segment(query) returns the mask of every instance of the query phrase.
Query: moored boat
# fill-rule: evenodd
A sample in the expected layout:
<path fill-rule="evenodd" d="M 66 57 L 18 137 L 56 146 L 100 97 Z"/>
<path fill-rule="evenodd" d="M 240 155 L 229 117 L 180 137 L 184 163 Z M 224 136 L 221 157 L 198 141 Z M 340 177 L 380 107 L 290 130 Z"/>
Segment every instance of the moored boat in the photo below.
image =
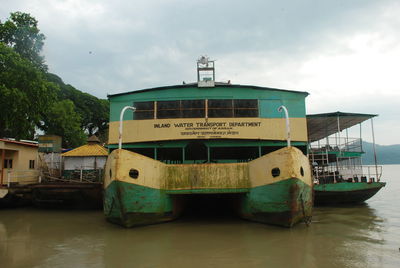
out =
<path fill-rule="evenodd" d="M 376 194 L 380 189 L 387 184 L 384 182 L 345 182 L 341 183 L 336 183 L 318 184 L 314 186 L 315 194 L 315 205 L 329 205 L 346 204 L 350 204 L 361 203 L 367 200 Z"/>
<path fill-rule="evenodd" d="M 216 194 L 232 194 L 236 196 L 235 208 L 238 214 L 245 219 L 266 223 L 290 227 L 299 222 L 310 218 L 312 213 L 312 182 L 310 165 L 306 156 L 307 148 L 307 136 L 305 112 L 305 98 L 309 93 L 270 88 L 219 83 L 215 82 L 214 62 L 203 57 L 198 62 L 198 83 L 147 89 L 112 95 L 108 95 L 110 102 L 110 117 L 109 148 L 111 152 L 106 162 L 104 182 L 104 212 L 108 221 L 128 227 L 167 221 L 174 219 L 180 215 L 185 205 L 185 196 L 195 194 L 209 195 Z"/>
<path fill-rule="evenodd" d="M 361 158 L 364 153 L 362 146 L 362 132 L 361 124 L 370 118 L 373 132 L 373 125 L 372 118 L 376 116 L 371 114 L 333 112 L 321 114 L 307 115 L 309 142 L 309 158 L 313 168 L 314 186 L 315 195 L 314 200 L 315 205 L 330 205 L 362 203 L 376 194 L 386 183 L 380 181 L 382 173 L 382 167 L 377 165 L 376 154 L 374 150 L 375 165 L 363 165 Z M 360 138 L 350 138 L 348 135 L 348 130 L 358 124 L 360 128 Z"/>

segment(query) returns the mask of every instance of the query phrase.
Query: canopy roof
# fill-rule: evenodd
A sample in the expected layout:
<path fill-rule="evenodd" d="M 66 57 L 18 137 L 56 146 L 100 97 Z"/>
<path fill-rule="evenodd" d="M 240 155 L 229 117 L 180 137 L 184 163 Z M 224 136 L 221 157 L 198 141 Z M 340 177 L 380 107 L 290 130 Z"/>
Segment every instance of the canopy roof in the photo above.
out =
<path fill-rule="evenodd" d="M 367 120 L 378 115 L 373 114 L 369 114 L 351 113 L 341 112 L 336 112 L 306 115 L 307 120 L 308 136 L 309 141 L 311 142 L 319 140 L 338 132 L 339 127 L 341 131 L 363 122 Z"/>

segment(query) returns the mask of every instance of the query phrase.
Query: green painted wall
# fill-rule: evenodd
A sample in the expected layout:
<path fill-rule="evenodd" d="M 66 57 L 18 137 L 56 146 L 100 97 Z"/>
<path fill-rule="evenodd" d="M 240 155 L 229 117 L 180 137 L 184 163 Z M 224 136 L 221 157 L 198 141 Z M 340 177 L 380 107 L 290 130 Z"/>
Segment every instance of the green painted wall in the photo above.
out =
<path fill-rule="evenodd" d="M 305 118 L 305 98 L 308 93 L 265 88 L 260 88 L 249 86 L 238 86 L 233 85 L 229 86 L 218 86 L 214 88 L 183 87 L 181 86 L 148 90 L 116 95 L 109 96 L 110 104 L 110 121 L 118 121 L 122 108 L 126 106 L 132 106 L 134 101 L 151 101 L 174 100 L 203 99 L 259 99 L 260 117 L 267 118 L 283 118 L 284 114 L 277 111 L 279 105 L 284 105 L 288 108 L 290 117 Z M 132 120 L 133 116 L 131 112 L 127 111 L 124 116 L 124 120 Z"/>

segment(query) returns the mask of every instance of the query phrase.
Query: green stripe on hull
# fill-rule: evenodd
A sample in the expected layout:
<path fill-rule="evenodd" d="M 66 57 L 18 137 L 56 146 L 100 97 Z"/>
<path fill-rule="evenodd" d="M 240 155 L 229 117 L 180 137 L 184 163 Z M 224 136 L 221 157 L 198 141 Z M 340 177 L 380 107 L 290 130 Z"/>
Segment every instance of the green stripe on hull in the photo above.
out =
<path fill-rule="evenodd" d="M 342 182 L 340 183 L 336 183 L 318 184 L 314 185 L 314 190 L 317 191 L 353 191 L 364 190 L 383 187 L 387 183 L 377 182 L 368 183 L 366 182 L 350 182 L 352 183 L 346 182 Z"/>
<path fill-rule="evenodd" d="M 254 188 L 246 195 L 242 201 L 240 213 L 243 218 L 259 222 L 289 227 L 306 218 L 310 218 L 312 214 L 313 199 L 312 188 L 300 180 L 295 178 L 291 178 L 275 183 Z"/>

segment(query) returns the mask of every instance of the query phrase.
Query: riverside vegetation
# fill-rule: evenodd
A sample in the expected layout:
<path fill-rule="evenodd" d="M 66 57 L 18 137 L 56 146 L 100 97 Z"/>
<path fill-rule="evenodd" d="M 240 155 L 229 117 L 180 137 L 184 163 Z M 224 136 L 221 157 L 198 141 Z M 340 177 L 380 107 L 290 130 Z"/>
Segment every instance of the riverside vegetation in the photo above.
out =
<path fill-rule="evenodd" d="M 61 78 L 49 71 L 44 58 L 41 54 L 45 38 L 44 34 L 40 33 L 37 20 L 29 14 L 20 12 L 13 12 L 5 22 L 0 21 L 0 137 L 9 137 L 19 139 L 34 139 L 39 130 L 45 134 L 63 136 L 63 147 L 69 148 L 79 146 L 85 143 L 88 135 L 98 135 L 102 141 L 106 141 L 109 104 L 107 100 L 101 99 L 78 90 L 72 86 L 64 83 Z"/>

